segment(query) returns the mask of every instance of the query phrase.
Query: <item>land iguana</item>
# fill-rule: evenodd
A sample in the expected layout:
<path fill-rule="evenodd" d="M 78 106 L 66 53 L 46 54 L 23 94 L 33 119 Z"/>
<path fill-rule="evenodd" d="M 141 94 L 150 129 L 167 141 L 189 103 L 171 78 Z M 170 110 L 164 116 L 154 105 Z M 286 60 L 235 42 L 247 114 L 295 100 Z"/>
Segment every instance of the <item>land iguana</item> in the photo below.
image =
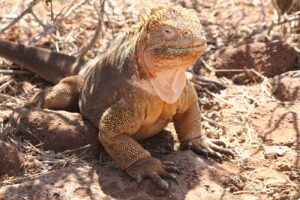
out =
<path fill-rule="evenodd" d="M 223 161 L 221 153 L 233 157 L 233 152 L 223 147 L 224 142 L 214 139 L 209 139 L 201 131 L 201 118 L 195 89 L 186 78 L 185 69 L 196 61 L 206 51 L 206 41 L 204 31 L 195 12 L 181 7 L 152 9 L 147 19 L 135 29 L 125 34 L 114 42 L 106 51 L 93 60 L 86 62 L 77 58 L 33 47 L 29 47 L 9 41 L 0 40 L 0 56 L 5 58 L 30 70 L 56 85 L 49 89 L 44 91 L 36 98 L 37 102 L 42 108 L 55 109 L 67 109 L 74 106 L 79 105 L 80 113 L 99 129 L 99 140 L 119 168 L 125 171 L 139 182 L 145 177 L 149 177 L 164 189 L 168 188 L 169 184 L 165 179 L 177 180 L 173 172 L 179 173 L 179 170 L 172 161 L 161 161 L 153 156 L 140 145 L 138 141 L 152 136 L 164 129 L 169 122 L 173 121 L 182 149 L 190 149 L 199 154 L 216 159 L 221 162 Z"/>

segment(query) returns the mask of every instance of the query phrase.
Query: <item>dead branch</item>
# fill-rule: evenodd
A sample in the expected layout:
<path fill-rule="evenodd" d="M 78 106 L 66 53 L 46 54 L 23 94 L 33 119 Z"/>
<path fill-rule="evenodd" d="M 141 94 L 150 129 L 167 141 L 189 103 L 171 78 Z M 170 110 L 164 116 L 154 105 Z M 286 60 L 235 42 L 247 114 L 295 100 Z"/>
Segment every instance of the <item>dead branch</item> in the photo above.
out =
<path fill-rule="evenodd" d="M 1 75 L 0 78 L 0 84 L 2 84 L 6 82 L 10 82 L 8 81 L 12 80 L 12 76 L 6 75 Z"/>
<path fill-rule="evenodd" d="M 215 126 L 219 127 L 220 128 L 225 128 L 224 125 L 221 124 L 215 121 L 204 116 L 201 116 L 201 117 L 203 120 L 208 122 L 214 125 Z"/>
<path fill-rule="evenodd" d="M 10 64 L 0 64 L 0 69 L 20 69 L 20 67 L 14 64 L 8 65 Z"/>
<path fill-rule="evenodd" d="M 50 1 L 50 5 L 51 15 L 51 19 L 53 22 L 54 17 L 53 10 L 53 5 L 52 1 Z"/>
<path fill-rule="evenodd" d="M 243 40 L 251 38 L 255 35 L 262 33 L 264 31 L 268 30 L 268 35 L 275 26 L 277 26 L 281 25 L 295 21 L 300 20 L 300 11 L 299 11 L 297 12 L 296 12 L 283 18 L 276 22 L 273 21 L 272 23 L 267 25 L 268 24 L 263 25 L 258 28 L 254 30 L 249 34 L 243 38 L 242 37 L 242 41 L 245 41 Z"/>
<path fill-rule="evenodd" d="M 0 19 L 1 18 L 14 19 L 18 17 L 18 15 L 14 14 L 2 14 L 4 15 L 0 15 Z"/>
<path fill-rule="evenodd" d="M 266 21 L 266 11 L 262 0 L 259 1 L 259 2 L 261 9 L 262 17 L 262 21 Z"/>
<path fill-rule="evenodd" d="M 58 14 L 55 20 L 54 19 L 53 25 L 49 27 L 49 28 L 45 30 L 41 33 L 39 34 L 28 42 L 29 45 L 38 41 L 47 35 L 53 33 L 62 22 L 65 19 L 71 14 L 73 10 L 85 3 L 86 1 L 81 2 L 80 4 L 76 4 L 76 0 L 74 0 L 62 15 L 59 19 L 57 19 L 60 14 Z"/>
<path fill-rule="evenodd" d="M 37 17 L 33 11 L 32 9 L 30 12 L 31 14 L 39 24 L 39 25 L 43 27 L 44 30 L 48 29 L 47 28 L 47 26 Z"/>
<path fill-rule="evenodd" d="M 32 75 L 32 73 L 28 71 L 22 70 L 0 70 L 0 74 L 7 75 Z"/>
<path fill-rule="evenodd" d="M 31 11 L 34 6 L 38 4 L 35 2 L 31 2 L 27 8 L 17 17 L 8 24 L 4 26 L 1 28 L 0 29 L 0 34 L 1 34 L 12 26 L 16 23 L 24 16 Z"/>
<path fill-rule="evenodd" d="M 20 102 L 21 104 L 21 100 L 15 97 L 5 94 L 0 93 L 0 99 L 9 99 L 13 101 L 14 101 L 19 104 Z"/>
<path fill-rule="evenodd" d="M 11 80 L 10 80 L 6 82 L 1 85 L 0 86 L 0 91 L 1 93 L 5 90 L 7 86 L 13 82 L 12 78 Z"/>
<path fill-rule="evenodd" d="M 85 46 L 78 52 L 74 55 L 78 55 L 78 57 L 83 57 L 94 45 L 97 41 L 99 37 L 99 35 L 102 30 L 102 21 L 104 9 L 104 7 L 106 0 L 102 0 L 100 4 L 101 8 L 97 8 L 96 4 L 94 4 L 94 7 L 97 12 L 98 16 L 98 22 L 96 30 L 94 35 L 90 42 Z"/>

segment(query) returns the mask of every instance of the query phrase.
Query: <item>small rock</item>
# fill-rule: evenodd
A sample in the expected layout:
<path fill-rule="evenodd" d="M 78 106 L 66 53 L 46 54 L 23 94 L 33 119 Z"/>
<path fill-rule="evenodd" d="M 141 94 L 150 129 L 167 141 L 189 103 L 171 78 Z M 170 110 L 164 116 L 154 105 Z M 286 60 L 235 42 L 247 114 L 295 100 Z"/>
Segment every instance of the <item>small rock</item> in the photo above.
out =
<path fill-rule="evenodd" d="M 279 156 L 281 156 L 285 155 L 288 149 L 288 147 L 282 146 L 269 146 L 271 147 L 266 147 L 265 152 L 264 150 L 264 155 L 266 159 L 275 159 Z"/>
<path fill-rule="evenodd" d="M 285 171 L 291 171 L 292 170 L 290 165 L 288 165 L 283 163 L 279 163 L 278 165 L 277 163 L 276 170 L 278 171 L 282 171 L 280 172 Z"/>
<path fill-rule="evenodd" d="M 273 81 L 273 88 L 275 97 L 281 101 L 293 101 L 300 102 L 300 77 L 282 77 L 284 78 L 275 79 L 277 80 Z"/>
<path fill-rule="evenodd" d="M 299 181 L 300 179 L 300 173 L 298 173 L 295 171 L 291 171 L 288 173 L 289 177 L 292 181 L 297 180 Z"/>
<path fill-rule="evenodd" d="M 287 182 L 285 179 L 280 179 L 276 178 L 278 179 L 272 179 L 266 180 L 266 181 L 265 183 L 267 188 L 272 187 L 277 187 L 283 185 Z"/>
<path fill-rule="evenodd" d="M 247 183 L 245 183 L 247 179 L 245 177 L 241 176 L 232 176 L 234 177 L 229 177 L 231 178 L 225 181 L 226 186 L 230 188 L 230 192 L 235 192 L 241 190 L 243 190 L 246 184 Z"/>

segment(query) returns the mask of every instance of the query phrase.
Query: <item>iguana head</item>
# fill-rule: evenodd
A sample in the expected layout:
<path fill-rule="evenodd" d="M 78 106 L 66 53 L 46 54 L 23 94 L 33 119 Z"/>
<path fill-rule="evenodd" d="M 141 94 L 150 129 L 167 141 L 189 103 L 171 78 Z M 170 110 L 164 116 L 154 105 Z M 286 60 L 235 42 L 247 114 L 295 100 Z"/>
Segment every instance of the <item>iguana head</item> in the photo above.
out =
<path fill-rule="evenodd" d="M 206 41 L 204 31 L 195 11 L 179 7 L 172 8 L 160 8 L 152 9 L 148 17 L 141 26 L 141 37 L 138 43 L 137 51 L 138 49 L 139 58 L 143 57 L 145 63 L 151 71 L 153 73 L 167 69 L 185 68 L 196 62 L 200 55 L 204 54 L 206 47 Z"/>
<path fill-rule="evenodd" d="M 138 30 L 139 38 L 136 45 L 136 56 L 139 67 L 139 71 L 145 72 L 147 79 L 146 84 L 150 85 L 152 92 L 159 96 L 164 101 L 168 103 L 173 103 L 178 99 L 182 92 L 186 82 L 185 69 L 192 64 L 194 64 L 197 60 L 206 50 L 206 41 L 204 31 L 195 11 L 179 7 L 172 8 L 163 8 L 153 9 L 148 17 L 140 26 Z M 142 88 L 146 86 L 140 84 Z"/>

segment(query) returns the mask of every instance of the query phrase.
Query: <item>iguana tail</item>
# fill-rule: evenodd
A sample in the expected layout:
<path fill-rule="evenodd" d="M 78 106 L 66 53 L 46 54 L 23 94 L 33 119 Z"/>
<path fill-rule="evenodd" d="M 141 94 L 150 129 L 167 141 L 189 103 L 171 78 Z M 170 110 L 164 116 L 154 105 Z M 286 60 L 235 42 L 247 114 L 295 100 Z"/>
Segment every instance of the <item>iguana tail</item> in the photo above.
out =
<path fill-rule="evenodd" d="M 45 49 L 33 47 L 28 46 L 9 41 L 4 40 L 0 40 L 0 56 L 33 72 L 40 76 L 44 79 L 50 82 L 55 84 L 65 77 L 78 74 L 81 69 L 84 65 L 84 59 L 80 59 L 73 56 L 69 56 L 65 54 L 56 53 Z"/>

